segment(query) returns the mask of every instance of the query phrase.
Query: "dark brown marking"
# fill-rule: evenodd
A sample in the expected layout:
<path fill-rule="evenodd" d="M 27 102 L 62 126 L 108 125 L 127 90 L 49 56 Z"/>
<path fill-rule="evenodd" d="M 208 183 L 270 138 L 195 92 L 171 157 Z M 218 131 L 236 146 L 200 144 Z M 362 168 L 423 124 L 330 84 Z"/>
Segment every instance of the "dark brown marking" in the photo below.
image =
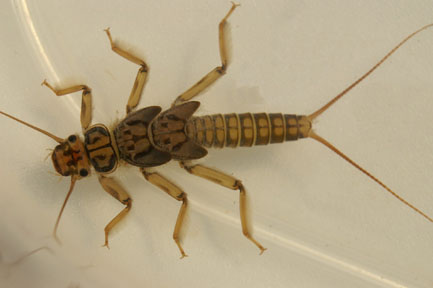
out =
<path fill-rule="evenodd" d="M 205 132 L 204 131 L 204 127 L 203 123 L 202 118 L 198 117 L 199 118 L 195 118 L 194 124 L 195 130 L 195 138 L 194 136 L 195 141 L 201 144 L 204 143 Z"/>
<path fill-rule="evenodd" d="M 217 114 L 211 116 L 214 124 L 214 139 L 213 144 L 212 146 L 216 148 L 223 148 L 225 143 L 226 133 L 225 123 L 223 115 L 219 114 Z"/>
<path fill-rule="evenodd" d="M 299 132 L 298 115 L 286 114 L 284 115 L 286 131 L 285 141 L 293 141 L 298 139 L 299 137 Z"/>
<path fill-rule="evenodd" d="M 208 116 L 204 116 L 205 117 L 202 117 L 204 124 L 205 122 L 204 134 L 205 132 L 204 139 L 204 146 L 207 147 L 212 147 L 213 142 L 215 137 L 214 124 L 212 117 Z"/>
<path fill-rule="evenodd" d="M 253 145 L 255 136 L 255 132 L 252 114 L 250 113 L 245 113 L 243 114 L 239 114 L 240 123 L 241 127 L 241 133 L 240 146 L 245 147 L 250 147 Z"/>
<path fill-rule="evenodd" d="M 90 159 L 90 162 L 97 172 L 106 173 L 112 172 L 116 169 L 117 165 L 117 157 L 113 148 L 110 135 L 108 128 L 101 124 L 93 126 L 85 132 L 85 147 Z"/>
<path fill-rule="evenodd" d="M 206 149 L 201 146 L 203 142 L 204 136 L 203 124 L 201 119 L 194 118 L 192 121 L 191 116 L 199 106 L 199 102 L 191 101 L 173 107 L 163 112 L 152 122 L 151 129 L 152 140 L 154 145 L 160 150 L 168 153 L 173 159 L 180 160 L 189 160 L 201 158 L 208 154 L 207 153 Z M 197 123 L 193 120 L 197 119 Z"/>
<path fill-rule="evenodd" d="M 285 135 L 285 127 L 284 118 L 282 114 L 280 113 L 273 113 L 269 114 L 269 116 L 270 121 L 271 125 L 271 138 L 270 143 L 280 143 L 284 142 Z"/>
<path fill-rule="evenodd" d="M 114 134 L 121 159 L 132 165 L 140 167 L 152 167 L 161 165 L 171 160 L 171 157 L 169 153 L 155 149 L 152 145 L 149 139 L 149 126 L 152 120 L 161 112 L 161 108 L 157 106 L 150 106 L 131 113 L 121 122 L 117 126 L 114 130 Z"/>
<path fill-rule="evenodd" d="M 89 165 L 89 160 L 85 151 L 84 145 L 77 135 L 71 135 L 58 145 L 57 145 L 52 153 L 51 158 L 55 169 L 59 174 L 64 176 L 75 175 L 79 175 L 78 171 L 83 168 L 87 170 L 90 169 Z"/>
<path fill-rule="evenodd" d="M 270 141 L 270 128 L 268 116 L 266 113 L 255 113 L 253 115 L 255 123 L 256 131 L 256 136 L 255 145 L 267 145 Z"/>
<path fill-rule="evenodd" d="M 239 134 L 239 128 L 240 130 L 238 118 L 236 114 L 232 113 L 233 114 L 225 114 L 224 117 L 226 130 L 226 134 L 225 147 L 230 147 L 235 148 L 238 146 Z"/>

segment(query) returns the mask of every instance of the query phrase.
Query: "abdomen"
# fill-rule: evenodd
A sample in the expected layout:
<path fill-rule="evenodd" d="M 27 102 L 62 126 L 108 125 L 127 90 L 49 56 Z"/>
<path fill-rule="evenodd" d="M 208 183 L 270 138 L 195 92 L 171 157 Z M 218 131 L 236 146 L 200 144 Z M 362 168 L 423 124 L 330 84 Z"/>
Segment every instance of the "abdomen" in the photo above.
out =
<path fill-rule="evenodd" d="M 295 140 L 307 137 L 311 127 L 311 122 L 304 116 L 276 113 L 250 113 L 236 114 L 216 114 L 190 118 L 185 126 L 187 136 L 198 144 L 207 147 L 221 148 L 226 147 L 250 147 L 254 145 L 265 145 L 269 144 Z"/>

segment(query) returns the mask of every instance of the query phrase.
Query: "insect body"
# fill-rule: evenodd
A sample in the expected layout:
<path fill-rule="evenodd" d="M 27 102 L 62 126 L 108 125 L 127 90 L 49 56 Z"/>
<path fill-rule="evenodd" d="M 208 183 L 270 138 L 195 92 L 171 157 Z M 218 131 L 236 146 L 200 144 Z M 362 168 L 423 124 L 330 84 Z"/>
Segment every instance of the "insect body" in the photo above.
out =
<path fill-rule="evenodd" d="M 240 215 L 243 234 L 263 252 L 265 248 L 250 234 L 247 223 L 246 210 L 246 191 L 241 181 L 226 174 L 205 166 L 191 163 L 191 161 L 202 158 L 208 154 L 207 148 L 240 147 L 250 147 L 254 145 L 263 145 L 295 140 L 302 138 L 312 138 L 322 143 L 376 182 L 398 199 L 433 223 L 431 218 L 399 196 L 379 180 L 357 164 L 312 130 L 312 121 L 371 73 L 404 43 L 416 34 L 433 25 L 428 25 L 414 32 L 402 41 L 371 69 L 328 103 L 315 112 L 307 116 L 276 113 L 252 113 L 198 116 L 193 115 L 201 103 L 190 100 L 225 74 L 228 64 L 224 32 L 224 26 L 228 18 L 238 5 L 234 4 L 219 25 L 219 38 L 221 65 L 212 70 L 193 86 L 176 98 L 171 108 L 163 111 L 161 107 L 155 106 L 148 107 L 135 111 L 138 104 L 147 78 L 148 66 L 144 61 L 116 46 L 113 41 L 109 29 L 105 30 L 113 51 L 128 60 L 140 66 L 126 108 L 127 115 L 111 130 L 101 124 L 91 125 L 91 89 L 84 84 L 57 90 L 46 81 L 42 82 L 58 96 L 82 91 L 81 125 L 83 130 L 84 140 L 75 134 L 63 139 L 1 111 L 0 113 L 49 136 L 59 143 L 52 152 L 52 159 L 55 170 L 61 175 L 71 177 L 71 186 L 58 216 L 53 233 L 55 237 L 61 215 L 77 180 L 91 175 L 91 166 L 95 170 L 102 188 L 126 207 L 105 227 L 105 242 L 104 246 L 108 246 L 108 237 L 110 230 L 131 210 L 132 200 L 128 193 L 112 178 L 107 176 L 115 171 L 118 164 L 122 161 L 139 168 L 145 178 L 151 183 L 166 192 L 176 200 L 182 202 L 174 230 L 173 237 L 180 250 L 182 257 L 186 255 L 179 241 L 179 234 L 188 202 L 186 193 L 159 173 L 149 171 L 148 168 L 162 165 L 172 160 L 178 161 L 181 167 L 191 174 L 204 178 L 230 189 L 240 191 Z"/>

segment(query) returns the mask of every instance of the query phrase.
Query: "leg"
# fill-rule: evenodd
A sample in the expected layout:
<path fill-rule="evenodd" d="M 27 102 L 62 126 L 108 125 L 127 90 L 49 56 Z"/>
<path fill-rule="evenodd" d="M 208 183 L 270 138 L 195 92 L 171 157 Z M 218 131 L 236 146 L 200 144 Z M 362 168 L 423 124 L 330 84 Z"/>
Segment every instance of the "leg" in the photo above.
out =
<path fill-rule="evenodd" d="M 126 206 L 121 212 L 110 221 L 104 229 L 105 233 L 105 242 L 103 246 L 109 248 L 108 241 L 108 235 L 111 229 L 128 213 L 131 208 L 132 200 L 129 195 L 114 179 L 105 177 L 101 175 L 99 177 L 99 181 L 105 191 L 107 192 L 120 202 Z"/>
<path fill-rule="evenodd" d="M 249 231 L 248 227 L 246 211 L 246 193 L 245 189 L 240 180 L 239 180 L 228 175 L 210 168 L 200 165 L 190 165 L 180 161 L 180 166 L 191 174 L 201 177 L 233 190 L 240 190 L 240 215 L 243 235 L 251 241 L 261 250 L 260 253 L 261 254 L 266 250 L 263 246 L 252 237 Z"/>
<path fill-rule="evenodd" d="M 141 66 L 138 71 L 133 87 L 130 94 L 126 108 L 127 113 L 131 112 L 138 104 L 147 78 L 148 71 L 148 67 L 146 63 L 142 60 L 126 51 L 116 46 L 113 41 L 110 33 L 109 28 L 104 30 L 106 33 L 110 42 L 111 48 L 114 52 L 126 59 L 136 64 Z"/>
<path fill-rule="evenodd" d="M 223 18 L 219 24 L 219 44 L 220 56 L 222 65 L 215 68 L 190 88 L 182 94 L 176 98 L 172 105 L 173 106 L 180 104 L 183 102 L 188 101 L 197 95 L 212 84 L 219 78 L 226 73 L 226 71 L 228 64 L 227 49 L 225 41 L 224 27 L 228 18 L 239 4 L 236 4 L 232 2 L 232 6 L 227 15 Z"/>
<path fill-rule="evenodd" d="M 91 90 L 88 86 L 84 85 L 78 85 L 58 90 L 54 88 L 45 80 L 41 84 L 46 86 L 51 90 L 58 96 L 62 96 L 64 95 L 73 93 L 82 90 L 82 94 L 81 117 L 81 125 L 83 130 L 87 129 L 90 124 L 92 116 L 92 97 Z"/>
<path fill-rule="evenodd" d="M 162 190 L 168 193 L 170 196 L 179 201 L 183 201 L 181 207 L 179 211 L 173 234 L 173 238 L 179 249 L 182 255 L 181 258 L 185 257 L 187 256 L 184 251 L 180 243 L 179 238 L 179 233 L 182 225 L 186 210 L 187 206 L 187 197 L 186 193 L 182 191 L 179 187 L 172 183 L 164 177 L 157 173 L 151 173 L 144 170 L 146 169 L 140 169 L 146 179 L 147 180 L 154 185 L 158 187 Z"/>

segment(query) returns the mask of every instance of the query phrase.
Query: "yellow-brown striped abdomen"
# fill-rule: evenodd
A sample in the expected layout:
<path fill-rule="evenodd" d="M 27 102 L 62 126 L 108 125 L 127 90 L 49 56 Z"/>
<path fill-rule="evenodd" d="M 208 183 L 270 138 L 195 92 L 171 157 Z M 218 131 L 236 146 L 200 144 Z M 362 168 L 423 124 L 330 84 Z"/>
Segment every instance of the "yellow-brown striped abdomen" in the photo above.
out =
<path fill-rule="evenodd" d="M 246 147 L 250 147 L 254 145 L 265 145 L 269 144 L 295 140 L 307 137 L 311 127 L 311 123 L 306 116 L 295 115 L 276 113 L 250 113 L 234 114 L 219 114 L 196 117 L 189 119 L 185 129 L 187 136 L 198 144 L 207 147 L 221 148 L 226 147 L 230 147 L 235 148 L 239 146 Z"/>

